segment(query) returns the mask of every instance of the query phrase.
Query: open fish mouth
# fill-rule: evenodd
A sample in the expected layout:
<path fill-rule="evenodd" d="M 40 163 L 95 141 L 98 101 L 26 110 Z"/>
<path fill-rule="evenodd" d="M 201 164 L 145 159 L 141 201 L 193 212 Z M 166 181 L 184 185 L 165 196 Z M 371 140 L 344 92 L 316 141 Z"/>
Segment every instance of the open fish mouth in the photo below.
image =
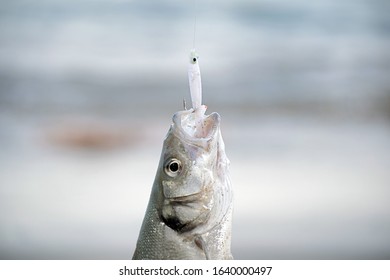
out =
<path fill-rule="evenodd" d="M 208 115 L 199 114 L 198 110 L 190 109 L 191 110 L 180 111 L 176 113 L 173 117 L 173 124 L 176 129 L 176 132 L 182 140 L 192 142 L 196 145 L 205 146 L 205 142 L 206 143 L 214 138 L 219 129 L 221 119 L 219 114 L 215 112 Z"/>

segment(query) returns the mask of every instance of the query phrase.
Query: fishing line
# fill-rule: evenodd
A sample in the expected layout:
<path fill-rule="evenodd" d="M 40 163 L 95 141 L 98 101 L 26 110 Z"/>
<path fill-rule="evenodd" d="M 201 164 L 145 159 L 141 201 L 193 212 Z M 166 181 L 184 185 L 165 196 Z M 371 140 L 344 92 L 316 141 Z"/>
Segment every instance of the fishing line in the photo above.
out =
<path fill-rule="evenodd" d="M 195 49 L 196 33 L 197 17 L 197 0 L 193 0 L 194 17 L 194 21 L 193 34 L 193 49 Z"/>

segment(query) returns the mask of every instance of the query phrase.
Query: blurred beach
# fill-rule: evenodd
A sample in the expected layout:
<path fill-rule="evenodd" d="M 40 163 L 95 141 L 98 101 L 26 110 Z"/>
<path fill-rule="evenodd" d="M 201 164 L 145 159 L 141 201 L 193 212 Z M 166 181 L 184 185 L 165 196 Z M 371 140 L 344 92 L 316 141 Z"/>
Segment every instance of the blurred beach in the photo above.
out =
<path fill-rule="evenodd" d="M 200 55 L 203 89 L 203 101 L 208 107 L 208 113 L 215 111 L 222 116 L 222 131 L 229 159 L 235 197 L 232 248 L 234 259 L 390 259 L 390 16 L 390 2 L 383 0 L 257 1 L 253 0 L 195 1 L 170 0 L 98 1 L 15 0 L 2 2 L 0 6 L 0 259 L 131 259 L 154 179 L 164 138 L 170 126 L 172 115 L 183 108 L 183 99 L 190 103 L 187 69 L 189 51 L 193 46 L 194 16 L 197 22 L 195 46 Z"/>

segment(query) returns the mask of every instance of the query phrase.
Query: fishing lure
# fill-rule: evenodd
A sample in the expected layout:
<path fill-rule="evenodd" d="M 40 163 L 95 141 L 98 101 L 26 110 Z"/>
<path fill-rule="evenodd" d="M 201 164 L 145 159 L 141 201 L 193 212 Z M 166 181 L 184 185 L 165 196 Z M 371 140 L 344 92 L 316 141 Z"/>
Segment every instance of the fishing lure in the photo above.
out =
<path fill-rule="evenodd" d="M 192 49 L 190 53 L 190 59 L 188 69 L 188 73 L 190 92 L 191 97 L 192 107 L 194 111 L 192 124 L 193 124 L 192 128 L 195 132 L 195 135 L 199 137 L 205 134 L 204 127 L 204 118 L 207 107 L 208 106 L 202 105 L 202 91 L 201 76 L 199 64 L 199 57 L 195 50 L 196 49 Z"/>
<path fill-rule="evenodd" d="M 192 49 L 190 53 L 190 59 L 189 63 L 188 72 L 190 90 L 192 105 L 194 110 L 197 110 L 202 104 L 202 92 L 201 77 L 199 65 L 199 57 L 195 50 L 196 49 Z"/>

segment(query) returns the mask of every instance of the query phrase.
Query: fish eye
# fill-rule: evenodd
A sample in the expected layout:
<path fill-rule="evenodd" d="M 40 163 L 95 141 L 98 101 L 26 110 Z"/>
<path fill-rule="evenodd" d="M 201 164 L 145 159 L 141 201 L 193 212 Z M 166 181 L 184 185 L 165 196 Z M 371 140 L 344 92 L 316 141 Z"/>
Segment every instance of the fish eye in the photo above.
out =
<path fill-rule="evenodd" d="M 194 61 L 192 62 L 196 62 L 197 60 L 195 56 L 192 60 Z"/>
<path fill-rule="evenodd" d="M 168 176 L 173 177 L 175 177 L 180 173 L 181 169 L 181 162 L 177 159 L 172 159 L 170 160 L 169 160 L 165 167 L 165 172 Z"/>

